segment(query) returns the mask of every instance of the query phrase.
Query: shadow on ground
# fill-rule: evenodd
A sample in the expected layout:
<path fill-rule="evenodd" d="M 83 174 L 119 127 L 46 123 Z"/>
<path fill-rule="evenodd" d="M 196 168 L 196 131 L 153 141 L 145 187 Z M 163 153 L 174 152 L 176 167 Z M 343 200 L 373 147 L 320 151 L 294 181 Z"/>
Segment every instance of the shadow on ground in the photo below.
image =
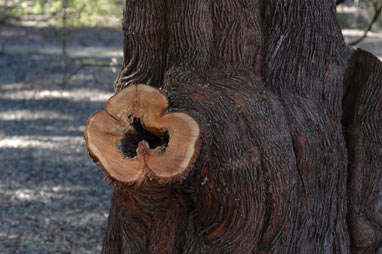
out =
<path fill-rule="evenodd" d="M 69 34 L 67 38 L 67 55 L 63 57 L 61 43 L 63 39 L 53 37 L 61 34 L 59 29 L 46 30 L 25 27 L 3 26 L 0 30 L 0 41 L 3 45 L 0 60 L 0 211 L 1 215 L 0 228 L 0 253 L 100 253 L 103 234 L 105 228 L 112 189 L 103 182 L 104 175 L 89 157 L 84 145 L 83 134 L 87 119 L 92 113 L 103 108 L 105 102 L 113 93 L 112 85 L 118 73 L 118 64 L 122 59 L 122 42 L 120 29 L 80 29 Z M 66 67 L 66 77 L 62 74 Z"/>

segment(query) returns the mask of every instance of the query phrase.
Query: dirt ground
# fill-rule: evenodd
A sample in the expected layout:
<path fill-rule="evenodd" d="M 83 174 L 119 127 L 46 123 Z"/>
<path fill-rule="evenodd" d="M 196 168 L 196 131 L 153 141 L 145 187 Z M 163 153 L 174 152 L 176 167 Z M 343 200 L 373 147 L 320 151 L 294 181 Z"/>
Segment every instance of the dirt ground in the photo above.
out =
<path fill-rule="evenodd" d="M 63 73 L 65 69 L 61 49 L 62 39 L 57 36 L 59 30 L 35 29 L 26 27 L 2 26 L 0 30 L 0 40 L 3 44 L 3 51 L 0 57 L 0 227 L 0 253 L 8 254 L 23 253 L 100 253 L 102 240 L 108 214 L 109 202 L 112 189 L 103 182 L 104 175 L 89 157 L 84 146 L 83 134 L 87 119 L 92 113 L 103 108 L 105 102 L 113 93 L 112 85 L 118 71 L 118 67 L 108 67 L 109 63 L 121 63 L 122 36 L 119 29 L 79 29 L 67 35 L 67 61 L 65 78 Z"/>
<path fill-rule="evenodd" d="M 0 218 L 0 252 L 5 254 L 24 253 L 100 253 L 102 240 L 108 214 L 109 201 L 112 190 L 103 180 L 104 175 L 89 157 L 84 146 L 83 134 L 87 119 L 92 113 L 103 108 L 105 102 L 113 93 L 112 84 L 118 73 L 118 67 L 122 59 L 122 34 L 120 29 L 104 29 L 80 28 L 65 30 L 54 28 L 35 28 L 19 26 L 0 26 Z M 382 34 L 372 34 L 358 46 L 372 52 L 382 60 Z M 360 35 L 360 31 L 345 29 L 344 33 L 347 41 Z M 66 56 L 62 56 L 64 43 Z"/>

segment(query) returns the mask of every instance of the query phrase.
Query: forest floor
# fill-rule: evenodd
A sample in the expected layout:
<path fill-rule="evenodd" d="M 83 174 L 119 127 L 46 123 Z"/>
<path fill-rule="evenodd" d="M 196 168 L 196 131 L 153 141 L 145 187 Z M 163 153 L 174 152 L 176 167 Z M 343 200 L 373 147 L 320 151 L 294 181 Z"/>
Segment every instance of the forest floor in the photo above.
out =
<path fill-rule="evenodd" d="M 103 108 L 106 100 L 113 94 L 113 83 L 117 75 L 118 67 L 109 67 L 109 64 L 120 64 L 122 59 L 122 37 L 120 29 L 79 29 L 71 31 L 65 39 L 67 44 L 66 71 L 62 53 L 62 38 L 58 37 L 60 31 L 56 29 L 35 29 L 28 27 L 2 26 L 0 30 L 0 39 L 4 45 L 0 57 L 0 223 L 0 254 L 29 253 L 100 253 L 106 223 L 112 189 L 103 181 L 104 175 L 90 158 L 84 146 L 83 134 L 87 119 L 94 112 Z"/>
<path fill-rule="evenodd" d="M 117 76 L 122 57 L 122 34 L 120 29 L 105 29 L 77 28 L 64 31 L 56 28 L 37 28 L 18 26 L 1 26 L 0 31 L 0 216 L 0 252 L 5 254 L 26 253 L 100 253 L 106 223 L 112 189 L 103 181 L 104 175 L 89 157 L 84 145 L 83 133 L 88 117 L 94 112 L 103 108 L 106 100 L 113 94 L 113 82 Z M 372 52 L 382 60 L 382 34 L 372 34 L 358 46 Z M 353 39 L 360 35 L 361 31 L 344 30 L 346 40 Z M 62 55 L 64 43 L 66 53 Z"/>

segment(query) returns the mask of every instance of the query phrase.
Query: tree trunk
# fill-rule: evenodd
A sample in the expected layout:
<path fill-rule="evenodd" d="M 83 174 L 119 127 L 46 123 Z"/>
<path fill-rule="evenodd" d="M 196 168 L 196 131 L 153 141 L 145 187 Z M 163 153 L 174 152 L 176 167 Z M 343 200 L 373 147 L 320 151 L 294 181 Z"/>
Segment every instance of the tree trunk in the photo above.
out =
<path fill-rule="evenodd" d="M 194 118 L 200 126 L 200 141 L 198 154 L 190 171 L 184 178 L 164 183 L 148 177 L 142 181 L 126 184 L 113 180 L 114 192 L 102 253 L 380 253 L 382 248 L 382 64 L 373 55 L 361 50 L 351 50 L 346 47 L 336 16 L 336 2 L 324 0 L 307 1 L 263 0 L 127 0 L 123 23 L 124 39 L 124 63 L 115 85 L 117 93 L 130 85 L 143 83 L 159 88 L 169 99 L 169 112 L 185 112 Z"/>

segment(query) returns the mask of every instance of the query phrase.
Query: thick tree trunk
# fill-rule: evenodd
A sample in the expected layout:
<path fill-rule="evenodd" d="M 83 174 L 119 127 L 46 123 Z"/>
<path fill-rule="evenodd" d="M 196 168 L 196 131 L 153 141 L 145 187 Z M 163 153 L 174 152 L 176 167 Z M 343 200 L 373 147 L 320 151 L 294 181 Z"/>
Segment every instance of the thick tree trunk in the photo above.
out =
<path fill-rule="evenodd" d="M 166 184 L 150 179 L 131 185 L 115 183 L 107 230 L 105 234 L 103 253 L 376 253 L 382 249 L 382 64 L 367 52 L 347 50 L 336 18 L 335 1 L 277 0 L 127 0 L 123 24 L 124 36 L 124 64 L 115 85 L 117 92 L 130 85 L 143 83 L 160 88 L 169 98 L 169 111 L 187 112 L 200 124 L 200 150 L 193 167 L 185 179 Z"/>

